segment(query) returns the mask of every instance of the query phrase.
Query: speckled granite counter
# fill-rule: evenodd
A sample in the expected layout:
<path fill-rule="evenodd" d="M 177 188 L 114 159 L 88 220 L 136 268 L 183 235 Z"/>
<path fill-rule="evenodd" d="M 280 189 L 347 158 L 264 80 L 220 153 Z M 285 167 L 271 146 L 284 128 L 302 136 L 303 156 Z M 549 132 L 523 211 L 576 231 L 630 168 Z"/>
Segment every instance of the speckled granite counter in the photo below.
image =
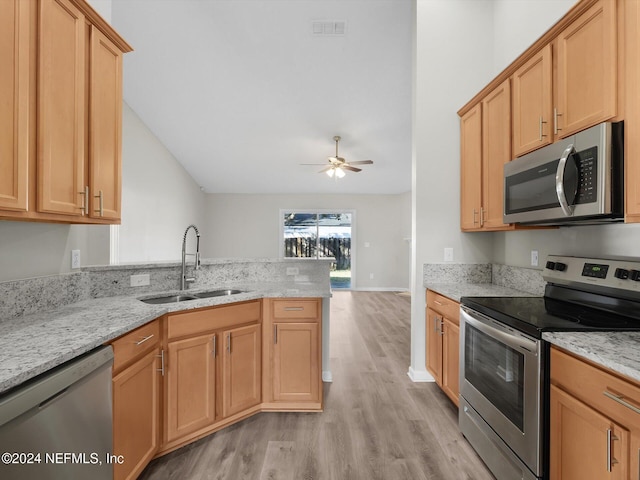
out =
<path fill-rule="evenodd" d="M 520 296 L 536 296 L 533 294 L 511 288 L 497 285 L 490 283 L 463 283 L 453 284 L 445 283 L 441 284 L 435 283 L 431 283 L 424 286 L 428 289 L 432 290 L 454 300 L 460 302 L 461 297 L 466 296 L 482 296 L 486 297 L 509 296 L 513 297 Z"/>
<path fill-rule="evenodd" d="M 585 358 L 640 382 L 640 332 L 543 332 L 543 339 L 568 351 Z"/>
<path fill-rule="evenodd" d="M 0 394 L 28 380 L 169 312 L 185 310 L 268 297 L 329 297 L 331 293 L 328 285 L 299 282 L 293 289 L 290 284 L 262 282 L 258 284 L 244 283 L 234 283 L 231 287 L 246 291 L 235 295 L 195 300 L 172 304 L 154 305 L 143 303 L 138 299 L 154 296 L 149 293 L 142 295 L 117 296 L 85 300 L 44 312 L 27 315 L 0 323 Z M 216 289 L 215 284 L 188 291 L 193 292 Z M 172 294 L 178 292 L 158 292 L 157 295 Z M 225 283 L 222 288 L 229 288 L 231 284 Z"/>

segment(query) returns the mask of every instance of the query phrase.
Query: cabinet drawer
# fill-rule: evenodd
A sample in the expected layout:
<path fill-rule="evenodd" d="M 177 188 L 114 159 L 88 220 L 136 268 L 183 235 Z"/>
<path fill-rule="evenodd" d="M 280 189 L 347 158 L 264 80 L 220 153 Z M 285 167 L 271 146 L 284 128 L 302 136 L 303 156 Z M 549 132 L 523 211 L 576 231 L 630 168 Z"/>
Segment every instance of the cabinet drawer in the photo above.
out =
<path fill-rule="evenodd" d="M 283 320 L 290 319 L 318 319 L 320 315 L 320 299 L 274 299 L 271 300 L 272 308 L 271 312 L 273 319 Z"/>
<path fill-rule="evenodd" d="M 114 362 L 113 369 L 116 371 L 128 364 L 131 361 L 141 355 L 152 350 L 159 344 L 160 338 L 160 327 L 159 320 L 155 320 L 130 332 L 112 342 L 112 346 L 114 351 Z"/>
<path fill-rule="evenodd" d="M 620 400 L 640 410 L 640 385 L 620 377 L 614 373 L 591 364 L 572 355 L 553 347 L 551 351 L 550 367 L 551 371 L 551 383 L 559 387 L 603 414 L 628 428 L 632 426 L 640 429 L 640 413 L 605 395 L 605 393 L 620 397 Z"/>
<path fill-rule="evenodd" d="M 459 325 L 459 310 L 460 304 L 454 300 L 427 289 L 427 305 L 428 307 L 446 317 L 454 323 Z"/>
<path fill-rule="evenodd" d="M 230 305 L 219 306 L 182 313 L 168 315 L 167 336 L 169 340 L 180 337 L 202 333 L 252 322 L 259 322 L 261 318 L 261 302 L 258 300 Z"/>

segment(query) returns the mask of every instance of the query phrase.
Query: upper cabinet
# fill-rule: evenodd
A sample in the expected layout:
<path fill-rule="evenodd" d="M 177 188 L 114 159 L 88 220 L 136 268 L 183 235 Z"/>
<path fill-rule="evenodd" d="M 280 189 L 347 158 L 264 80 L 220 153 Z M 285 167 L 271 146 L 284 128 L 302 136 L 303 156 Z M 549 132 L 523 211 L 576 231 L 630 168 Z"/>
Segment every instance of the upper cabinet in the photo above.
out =
<path fill-rule="evenodd" d="M 553 142 L 553 135 L 551 131 L 552 105 L 552 50 L 551 45 L 547 45 L 516 71 L 513 76 L 513 156 L 519 156 Z"/>
<path fill-rule="evenodd" d="M 610 119 L 617 114 L 617 49 L 616 0 L 599 0 L 559 34 L 556 41 L 558 58 L 557 65 L 557 95 L 554 113 L 554 132 L 558 137 L 562 138 L 599 123 Z"/>
<path fill-rule="evenodd" d="M 461 229 L 465 231 L 484 230 L 504 230 L 512 227 L 503 223 L 503 164 L 511 160 L 511 96 L 510 83 L 507 79 L 479 102 L 461 118 Z"/>
<path fill-rule="evenodd" d="M 529 48 L 463 107 L 458 112 L 461 119 L 461 230 L 490 230 L 514 228 L 499 224 L 502 207 L 503 174 L 500 170 L 503 163 L 605 121 L 625 121 L 625 222 L 640 222 L 640 99 L 635 90 L 640 81 L 640 9 L 636 0 L 581 0 Z M 492 97 L 510 80 L 511 89 L 510 105 L 505 107 L 503 99 Z M 482 123 L 474 123 L 477 112 L 481 112 Z M 504 122 L 510 122 L 510 129 L 504 127 Z"/>
<path fill-rule="evenodd" d="M 13 71 L 0 73 L 0 98 L 13 108 L 0 114 L 0 124 L 3 137 L 1 166 L 11 174 L 0 180 L 0 218 L 20 220 L 78 223 L 118 223 L 120 219 L 121 175 L 122 85 L 122 54 L 132 49 L 84 0 L 17 0 L 0 3 L 1 30 L 3 57 L 10 58 Z"/>

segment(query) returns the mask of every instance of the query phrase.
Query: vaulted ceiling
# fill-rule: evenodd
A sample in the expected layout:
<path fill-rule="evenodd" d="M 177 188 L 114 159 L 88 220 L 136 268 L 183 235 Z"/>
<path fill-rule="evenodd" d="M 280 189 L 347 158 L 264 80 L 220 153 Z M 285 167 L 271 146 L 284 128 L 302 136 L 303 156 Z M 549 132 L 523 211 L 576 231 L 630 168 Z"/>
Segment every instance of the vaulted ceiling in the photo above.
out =
<path fill-rule="evenodd" d="M 124 57 L 124 97 L 129 105 L 207 193 L 402 193 L 411 189 L 411 112 L 412 12 L 410 0 L 112 0 L 112 24 L 136 50 Z M 337 180 L 316 172 L 323 167 L 301 165 L 301 163 L 327 163 L 327 157 L 335 154 L 334 135 L 341 135 L 340 155 L 348 160 L 372 159 L 375 163 Z M 345 34 L 325 34 L 334 23 L 344 23 Z M 313 34 L 313 26 L 322 26 L 323 34 Z"/>

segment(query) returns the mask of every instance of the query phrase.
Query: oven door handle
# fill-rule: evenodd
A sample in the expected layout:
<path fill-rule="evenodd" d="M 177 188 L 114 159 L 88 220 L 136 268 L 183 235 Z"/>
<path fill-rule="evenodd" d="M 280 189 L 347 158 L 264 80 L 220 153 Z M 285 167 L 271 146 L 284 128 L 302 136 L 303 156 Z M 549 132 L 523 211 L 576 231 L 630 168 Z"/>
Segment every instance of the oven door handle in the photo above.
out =
<path fill-rule="evenodd" d="M 495 321 L 475 311 L 473 311 L 461 306 L 460 313 L 460 317 L 461 321 L 465 322 L 482 332 L 488 335 L 498 341 L 510 347 L 531 355 L 537 356 L 538 352 L 538 342 L 532 339 L 525 338 L 519 335 L 515 335 L 507 330 L 495 325 Z"/>

